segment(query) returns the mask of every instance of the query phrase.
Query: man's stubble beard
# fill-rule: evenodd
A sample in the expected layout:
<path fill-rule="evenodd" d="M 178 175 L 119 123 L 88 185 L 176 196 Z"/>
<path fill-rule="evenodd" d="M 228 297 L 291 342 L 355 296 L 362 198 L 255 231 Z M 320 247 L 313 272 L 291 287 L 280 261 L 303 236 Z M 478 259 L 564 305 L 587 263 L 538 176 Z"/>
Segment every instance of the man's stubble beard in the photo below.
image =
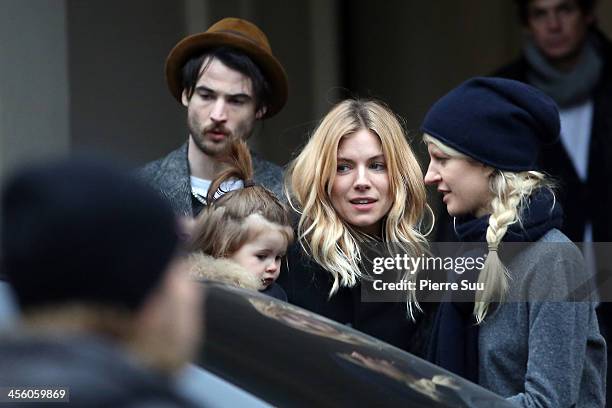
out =
<path fill-rule="evenodd" d="M 203 135 L 197 133 L 195 137 L 192 135 L 195 133 L 191 133 L 195 146 L 203 153 L 208 156 L 213 157 L 217 157 L 223 154 L 227 150 L 230 143 L 230 138 L 234 137 L 230 135 L 221 143 L 213 143 L 205 140 Z"/>
<path fill-rule="evenodd" d="M 243 140 L 247 140 L 250 136 L 254 129 L 254 125 L 250 127 L 246 126 L 236 129 L 236 132 L 230 132 L 222 143 L 213 143 L 205 139 L 205 134 L 211 127 L 206 127 L 200 132 L 194 122 L 193 124 L 190 119 L 188 125 L 190 134 L 195 145 L 201 152 L 210 157 L 217 157 L 226 152 L 230 144 L 235 138 L 242 137 Z"/>

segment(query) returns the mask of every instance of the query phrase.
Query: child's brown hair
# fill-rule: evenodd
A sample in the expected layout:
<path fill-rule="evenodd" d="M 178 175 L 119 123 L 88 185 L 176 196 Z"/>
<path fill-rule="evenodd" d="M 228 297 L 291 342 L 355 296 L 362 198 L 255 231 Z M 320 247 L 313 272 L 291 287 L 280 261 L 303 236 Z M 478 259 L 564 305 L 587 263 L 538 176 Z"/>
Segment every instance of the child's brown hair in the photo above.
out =
<path fill-rule="evenodd" d="M 260 185 L 254 184 L 252 161 L 248 147 L 243 140 L 235 140 L 229 145 L 227 153 L 221 160 L 226 163 L 229 167 L 221 172 L 212 182 L 207 195 L 207 205 L 197 218 L 192 239 L 192 249 L 201 251 L 216 258 L 229 257 L 241 247 L 252 235 L 254 231 L 250 231 L 246 221 L 249 216 L 258 214 L 265 220 L 271 223 L 279 225 L 289 244 L 293 239 L 293 233 L 287 209 L 271 191 Z M 244 188 L 225 192 L 219 189 L 223 183 L 234 179 L 244 180 Z M 218 190 L 225 194 L 215 199 Z"/>

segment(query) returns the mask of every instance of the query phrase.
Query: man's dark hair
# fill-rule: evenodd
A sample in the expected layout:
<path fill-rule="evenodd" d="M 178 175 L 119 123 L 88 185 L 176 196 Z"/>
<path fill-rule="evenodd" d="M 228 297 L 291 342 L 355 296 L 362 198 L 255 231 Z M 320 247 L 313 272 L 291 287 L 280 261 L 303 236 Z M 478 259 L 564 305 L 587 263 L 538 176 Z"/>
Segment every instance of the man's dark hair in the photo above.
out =
<path fill-rule="evenodd" d="M 196 57 L 192 58 L 186 62 L 182 69 L 182 87 L 185 89 L 188 100 L 192 97 L 197 82 L 204 63 L 209 64 L 212 59 L 217 59 L 228 67 L 241 73 L 251 79 L 254 94 L 256 109 L 258 111 L 262 108 L 267 106 L 270 99 L 271 87 L 259 67 L 255 64 L 251 58 L 242 52 L 229 47 L 218 47 L 210 50 Z"/>
<path fill-rule="evenodd" d="M 528 21 L 528 5 L 534 0 L 514 0 L 517 7 L 518 16 L 522 24 L 526 25 Z M 584 15 L 592 13 L 596 4 L 597 0 L 575 0 L 576 3 L 581 10 Z"/>

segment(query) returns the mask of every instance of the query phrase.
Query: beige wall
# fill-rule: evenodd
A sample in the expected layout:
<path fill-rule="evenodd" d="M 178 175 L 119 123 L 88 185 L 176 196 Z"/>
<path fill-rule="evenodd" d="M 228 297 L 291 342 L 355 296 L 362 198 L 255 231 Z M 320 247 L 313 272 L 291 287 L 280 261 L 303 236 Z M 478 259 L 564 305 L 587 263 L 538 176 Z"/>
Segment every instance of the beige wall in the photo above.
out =
<path fill-rule="evenodd" d="M 52 1 L 18 0 L 0 0 L 0 178 L 15 167 L 41 157 L 65 153 L 70 146 L 68 100 L 69 102 L 66 32 L 65 2 L 61 0 Z"/>
<path fill-rule="evenodd" d="M 164 80 L 164 61 L 169 50 L 184 35 L 185 25 L 181 3 L 172 1 L 129 0 L 67 0 L 67 6 L 70 82 L 71 140 L 73 149 L 101 150 L 133 163 L 145 162 L 177 147 L 186 137 L 182 107 L 169 95 Z"/>

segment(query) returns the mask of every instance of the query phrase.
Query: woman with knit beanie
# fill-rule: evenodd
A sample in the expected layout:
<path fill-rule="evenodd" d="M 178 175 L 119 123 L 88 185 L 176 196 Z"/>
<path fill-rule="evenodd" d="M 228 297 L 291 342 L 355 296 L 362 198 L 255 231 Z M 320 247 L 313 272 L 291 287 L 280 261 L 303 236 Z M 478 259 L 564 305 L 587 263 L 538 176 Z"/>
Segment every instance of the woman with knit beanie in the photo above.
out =
<path fill-rule="evenodd" d="M 559 133 L 559 116 L 554 102 L 535 88 L 516 81 L 497 78 L 473 78 L 460 85 L 435 103 L 425 117 L 422 129 L 430 160 L 424 183 L 436 186 L 450 215 L 455 218 L 455 232 L 461 242 L 486 242 L 486 260 L 477 278 L 484 288 L 475 292 L 474 302 L 466 305 L 441 304 L 434 321 L 429 356 L 433 362 L 469 378 L 521 407 L 603 406 L 605 399 L 606 345 L 599 331 L 593 303 L 588 301 L 550 301 L 552 294 L 570 294 L 573 288 L 570 280 L 580 280 L 585 273 L 580 252 L 558 229 L 562 221 L 562 213 L 546 175 L 537 170 L 536 161 L 540 146 L 556 140 Z M 525 243 L 509 257 L 509 249 L 515 243 Z M 531 294 L 520 298 L 519 293 Z"/>

